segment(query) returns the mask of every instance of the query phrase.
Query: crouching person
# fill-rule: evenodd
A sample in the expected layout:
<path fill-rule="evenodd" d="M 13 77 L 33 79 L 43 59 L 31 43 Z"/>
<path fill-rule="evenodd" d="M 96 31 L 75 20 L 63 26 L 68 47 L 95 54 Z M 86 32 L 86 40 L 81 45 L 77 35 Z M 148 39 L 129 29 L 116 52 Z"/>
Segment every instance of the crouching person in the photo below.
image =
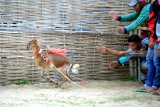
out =
<path fill-rule="evenodd" d="M 97 50 L 104 53 L 120 57 L 119 59 L 114 61 L 110 62 L 109 67 L 113 69 L 114 68 L 119 65 L 124 64 L 126 62 L 127 62 L 133 58 L 132 54 L 133 55 L 137 53 L 142 53 L 142 57 L 140 57 L 141 63 L 141 72 L 146 75 L 147 73 L 147 65 L 144 55 L 145 57 L 145 48 L 147 48 L 146 44 L 144 43 L 147 43 L 148 38 L 144 39 L 141 43 L 141 40 L 139 36 L 137 35 L 130 35 L 128 39 L 129 49 L 125 51 L 111 50 L 113 49 L 107 48 L 108 47 L 101 45 L 103 44 L 100 44 L 97 46 L 96 47 Z M 141 79 L 144 80 L 144 79 L 145 78 Z"/>

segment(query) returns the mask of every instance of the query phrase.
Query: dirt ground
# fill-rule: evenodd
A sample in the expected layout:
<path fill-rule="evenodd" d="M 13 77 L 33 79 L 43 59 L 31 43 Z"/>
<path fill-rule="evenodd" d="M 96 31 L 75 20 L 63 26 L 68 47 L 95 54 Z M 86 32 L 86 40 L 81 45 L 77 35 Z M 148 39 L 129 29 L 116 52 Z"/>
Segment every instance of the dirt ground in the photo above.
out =
<path fill-rule="evenodd" d="M 0 107 L 129 107 L 160 107 L 160 101 L 157 99 L 160 99 L 160 96 L 152 95 L 150 93 L 142 92 L 136 92 L 136 91 L 142 84 L 137 82 L 133 82 L 129 81 L 130 82 L 120 81 L 85 81 L 85 83 L 80 83 L 85 86 L 82 88 L 76 86 L 72 84 L 68 89 L 64 89 L 56 88 L 52 85 L 50 84 L 46 84 L 24 85 L 16 85 L 0 86 Z M 78 81 L 77 84 L 80 84 Z"/>

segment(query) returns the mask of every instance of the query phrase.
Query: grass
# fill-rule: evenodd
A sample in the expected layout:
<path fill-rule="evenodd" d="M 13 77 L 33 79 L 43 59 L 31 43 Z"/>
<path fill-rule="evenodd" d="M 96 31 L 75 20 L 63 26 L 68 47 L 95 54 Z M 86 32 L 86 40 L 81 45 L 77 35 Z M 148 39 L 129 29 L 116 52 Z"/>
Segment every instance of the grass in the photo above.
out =
<path fill-rule="evenodd" d="M 28 85 L 29 84 L 29 80 L 16 80 L 12 82 L 12 84 L 21 85 Z"/>
<path fill-rule="evenodd" d="M 130 96 L 126 96 L 112 97 L 111 100 L 113 100 L 115 102 L 125 102 L 133 100 L 138 102 L 145 103 L 146 102 L 150 104 L 152 100 L 152 97 L 147 96 L 146 98 L 146 96 L 132 95 Z"/>
<path fill-rule="evenodd" d="M 59 104 L 57 105 L 62 104 L 67 104 L 75 106 L 86 105 L 84 106 L 89 105 L 94 105 L 95 103 L 96 102 L 90 99 L 72 99 L 74 98 L 70 99 L 64 99 L 66 98 L 60 99 L 57 98 L 53 99 L 49 99 L 43 98 L 45 99 L 37 99 L 31 102 L 33 103 L 44 104 L 48 104 L 52 105 L 57 104 L 55 105 Z"/>

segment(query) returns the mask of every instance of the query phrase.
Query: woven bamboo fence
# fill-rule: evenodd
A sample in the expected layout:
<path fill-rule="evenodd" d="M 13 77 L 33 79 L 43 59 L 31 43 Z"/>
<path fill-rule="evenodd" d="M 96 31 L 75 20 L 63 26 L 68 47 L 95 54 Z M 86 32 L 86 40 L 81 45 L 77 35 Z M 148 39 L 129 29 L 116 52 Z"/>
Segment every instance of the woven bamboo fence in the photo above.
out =
<path fill-rule="evenodd" d="M 15 80 L 19 80 L 23 79 L 28 80 L 34 83 L 41 80 L 40 71 L 36 66 L 33 60 L 31 51 L 26 49 L 27 44 L 31 39 L 36 38 L 42 42 L 43 50 L 48 46 L 55 48 L 65 48 L 69 51 L 68 56 L 71 60 L 72 63 L 76 63 L 80 64 L 80 70 L 78 75 L 74 75 L 75 79 L 80 78 L 81 80 L 90 79 L 118 79 L 125 75 L 129 73 L 127 66 L 123 66 L 119 67 L 113 71 L 108 70 L 108 65 L 110 61 L 118 59 L 111 55 L 106 55 L 98 52 L 95 47 L 98 43 L 102 43 L 113 49 L 124 50 L 128 49 L 127 40 L 127 35 L 121 35 L 116 33 L 116 27 L 125 25 L 128 23 L 121 23 L 114 21 L 112 21 L 108 15 L 108 12 L 112 10 L 117 11 L 120 15 L 123 14 L 128 13 L 132 10 L 127 7 L 128 0 L 88 0 L 1 0 L 0 3 L 0 84 L 3 85 L 8 84 Z M 76 52 L 76 55 L 71 57 L 70 53 Z M 54 76 L 54 72 L 51 72 L 52 76 Z"/>

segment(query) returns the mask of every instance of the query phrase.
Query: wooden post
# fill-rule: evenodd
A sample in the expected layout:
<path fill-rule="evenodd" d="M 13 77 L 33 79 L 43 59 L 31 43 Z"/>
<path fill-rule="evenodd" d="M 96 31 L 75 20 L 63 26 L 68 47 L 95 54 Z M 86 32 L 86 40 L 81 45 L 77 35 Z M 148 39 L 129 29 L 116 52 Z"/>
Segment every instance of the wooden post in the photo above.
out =
<path fill-rule="evenodd" d="M 140 59 L 141 58 L 137 57 L 137 61 L 138 71 L 138 76 L 137 74 L 138 78 L 139 83 L 141 80 L 141 68 L 140 70 L 141 66 Z"/>
<path fill-rule="evenodd" d="M 137 80 L 137 60 L 135 58 L 129 61 L 130 75 L 130 76 L 134 77 L 135 80 Z"/>

